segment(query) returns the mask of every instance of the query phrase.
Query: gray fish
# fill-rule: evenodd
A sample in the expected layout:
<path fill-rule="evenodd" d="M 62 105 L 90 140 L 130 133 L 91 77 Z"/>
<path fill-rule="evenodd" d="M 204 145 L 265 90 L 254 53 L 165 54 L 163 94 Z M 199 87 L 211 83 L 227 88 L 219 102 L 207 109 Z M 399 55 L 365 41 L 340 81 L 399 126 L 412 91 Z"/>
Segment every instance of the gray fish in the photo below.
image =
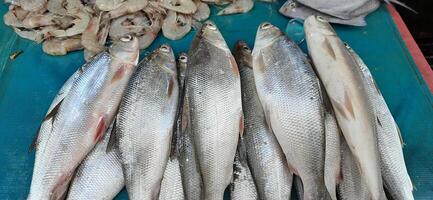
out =
<path fill-rule="evenodd" d="M 171 139 L 177 110 L 179 88 L 178 86 L 176 65 L 172 49 L 167 45 L 162 45 L 151 54 L 141 61 L 136 71 L 132 77 L 121 103 L 117 119 L 116 134 L 115 138 L 119 149 L 127 191 L 130 199 L 157 199 L 159 195 L 161 183 L 168 159 L 169 159 Z"/>
<path fill-rule="evenodd" d="M 129 36 L 123 38 L 119 41 L 114 43 L 108 52 L 104 52 L 94 58 L 90 63 L 86 64 L 88 67 L 83 71 L 79 77 L 72 81 L 71 85 L 65 87 L 60 91 L 65 93 L 59 95 L 55 100 L 57 104 L 50 106 L 49 112 L 46 116 L 43 123 L 38 137 L 35 142 L 37 151 L 30 192 L 28 199 L 61 199 L 66 195 L 67 189 L 76 169 L 80 163 L 93 148 L 96 143 L 101 139 L 112 120 L 131 74 L 135 69 L 138 59 L 138 40 Z"/>
<path fill-rule="evenodd" d="M 120 158 L 116 150 L 108 151 L 107 153 L 107 147 L 113 126 L 112 124 L 108 129 L 103 138 L 86 157 L 77 169 L 75 176 L 73 179 L 66 199 L 71 200 L 81 200 L 85 199 L 100 200 L 111 200 L 119 193 L 124 186 L 124 178 Z"/>
<path fill-rule="evenodd" d="M 235 57 L 239 67 L 241 78 L 243 109 L 244 110 L 245 122 L 244 140 L 247 154 L 247 158 L 257 189 L 260 199 L 267 199 L 271 200 L 284 199 L 290 199 L 292 184 L 292 175 L 289 171 L 286 159 L 282 150 L 275 136 L 267 126 L 265 115 L 257 93 L 252 66 L 252 60 L 251 51 L 245 42 L 241 41 L 236 44 Z"/>
<path fill-rule="evenodd" d="M 253 51 L 253 63 L 254 75 L 257 91 L 264 110 L 268 125 L 273 131 L 286 157 L 289 166 L 289 170 L 300 177 L 303 183 L 304 193 L 304 199 L 328 199 L 329 195 L 326 189 L 324 181 L 325 146 L 325 134 L 323 101 L 321 95 L 321 90 L 319 81 L 312 68 L 307 58 L 298 46 L 286 36 L 276 27 L 269 23 L 265 22 L 260 25 L 257 32 L 254 50 Z"/>
<path fill-rule="evenodd" d="M 341 166 L 342 180 L 338 186 L 337 185 L 338 198 L 342 200 L 351 200 L 355 199 L 360 200 L 371 200 L 369 191 L 365 182 L 362 178 L 358 169 L 356 161 L 349 148 L 345 140 L 341 140 Z"/>
<path fill-rule="evenodd" d="M 190 200 L 197 200 L 202 199 L 202 180 L 199 169 L 195 151 L 193 144 L 193 138 L 191 134 L 191 129 L 189 119 L 189 109 L 188 102 L 185 98 L 185 87 L 183 86 L 183 90 L 181 96 L 182 100 L 180 105 L 182 105 L 181 110 L 182 112 L 178 120 L 177 131 L 178 131 L 177 150 L 180 166 L 185 197 L 185 199 Z M 188 57 L 186 54 L 181 54 L 178 61 L 179 71 L 180 76 L 179 77 L 181 85 L 185 85 L 181 82 L 186 78 L 186 74 Z"/>
<path fill-rule="evenodd" d="M 158 200 L 183 200 L 184 198 L 184 191 L 182 183 L 181 173 L 179 163 L 179 159 L 178 161 L 177 156 L 174 156 L 168 160 L 163 177 L 161 184 L 161 188 Z"/>
<path fill-rule="evenodd" d="M 287 0 L 279 10 L 279 12 L 285 16 L 293 18 L 304 19 L 312 15 L 317 15 L 321 16 L 328 21 L 332 23 L 342 24 L 356 26 L 363 26 L 367 25 L 365 19 L 364 20 L 365 15 L 361 15 L 353 18 L 347 19 L 341 19 L 321 12 L 313 9 L 297 2 L 294 0 Z"/>
<path fill-rule="evenodd" d="M 321 17 L 311 16 L 305 20 L 304 25 L 309 52 L 313 60 L 317 72 L 329 96 L 336 115 L 338 124 L 358 164 L 362 176 L 367 185 L 373 200 L 382 199 L 386 199 L 383 187 L 380 166 L 379 153 L 376 142 L 376 116 L 372 109 L 372 105 L 368 98 L 368 94 L 363 82 L 362 73 L 353 58 L 329 23 Z"/>
<path fill-rule="evenodd" d="M 233 179 L 232 183 L 230 184 L 231 196 L 231 200 L 257 200 L 259 199 L 252 175 L 247 163 L 246 156 L 246 151 L 243 139 L 240 139 L 237 152 L 233 166 L 234 170 Z"/>
<path fill-rule="evenodd" d="M 188 57 L 188 75 L 186 83 L 187 99 L 189 106 L 189 110 L 191 133 L 194 139 L 194 144 L 199 164 L 200 173 L 203 180 L 204 199 L 208 200 L 213 199 L 223 199 L 224 190 L 230 183 L 233 173 L 233 164 L 239 135 L 243 130 L 243 123 L 240 80 L 239 72 L 235 61 L 221 34 L 214 23 L 208 21 L 204 23 L 202 29 L 199 30 L 192 44 Z"/>
<path fill-rule="evenodd" d="M 346 45 L 355 60 L 358 64 L 363 75 L 364 84 L 367 89 L 369 98 L 371 101 L 377 117 L 376 123 L 377 131 L 377 137 L 379 153 L 381 160 L 381 169 L 384 185 L 391 197 L 396 200 L 410 200 L 414 199 L 412 192 L 413 190 L 413 186 L 407 171 L 402 150 L 402 141 L 400 131 L 388 107 L 367 66 L 366 65 L 353 49 Z"/>

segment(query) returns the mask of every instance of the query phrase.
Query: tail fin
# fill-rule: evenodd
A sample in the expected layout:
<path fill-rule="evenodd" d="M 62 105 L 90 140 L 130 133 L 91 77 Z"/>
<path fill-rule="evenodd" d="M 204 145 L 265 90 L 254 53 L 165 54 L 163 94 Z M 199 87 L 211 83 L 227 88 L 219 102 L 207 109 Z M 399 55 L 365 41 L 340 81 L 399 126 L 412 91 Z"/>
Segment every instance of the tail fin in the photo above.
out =
<path fill-rule="evenodd" d="M 418 12 L 413 9 L 406 4 L 398 0 L 384 0 L 387 4 L 391 4 L 392 3 L 398 5 L 407 9 L 415 13 L 416 14 L 418 14 Z"/>

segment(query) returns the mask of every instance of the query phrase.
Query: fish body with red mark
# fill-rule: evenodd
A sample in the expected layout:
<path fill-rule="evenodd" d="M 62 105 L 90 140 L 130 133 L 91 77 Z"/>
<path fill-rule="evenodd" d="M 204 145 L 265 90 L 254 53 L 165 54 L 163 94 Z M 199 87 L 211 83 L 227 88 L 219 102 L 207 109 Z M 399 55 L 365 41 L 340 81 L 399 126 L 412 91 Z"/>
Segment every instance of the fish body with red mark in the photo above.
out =
<path fill-rule="evenodd" d="M 108 124 L 110 124 L 117 109 L 128 81 L 138 61 L 138 40 L 135 38 L 128 37 L 121 40 L 122 41 L 115 42 L 108 52 L 104 52 L 95 57 L 92 61 L 86 64 L 84 70 L 80 69 L 80 74 L 72 82 L 68 82 L 67 90 L 62 89 L 63 94 L 59 95 L 55 100 L 55 105 L 53 104 L 45 118 L 36 141 L 36 157 L 31 186 L 28 199 L 62 199 L 66 194 L 67 189 L 77 167 L 103 135 Z M 115 82 L 111 81 L 121 66 L 128 66 L 128 70 L 124 74 L 122 78 Z"/>
<path fill-rule="evenodd" d="M 175 58 L 172 49 L 167 45 L 162 45 L 152 53 L 145 58 L 138 66 L 136 71 L 133 75 L 120 105 L 119 112 L 116 123 L 116 132 L 115 141 L 116 145 L 119 149 L 125 181 L 126 188 L 128 192 L 129 199 L 133 200 L 137 199 L 144 200 L 158 199 L 162 181 L 169 157 L 171 148 L 171 142 L 177 109 L 179 90 Z"/>
<path fill-rule="evenodd" d="M 359 166 L 360 173 L 365 182 L 373 200 L 386 199 L 383 188 L 379 154 L 377 143 L 376 115 L 373 110 L 372 104 L 368 98 L 367 91 L 363 82 L 362 74 L 356 62 L 352 57 L 349 51 L 328 22 L 321 17 L 311 16 L 304 23 L 308 48 L 318 74 L 329 96 L 337 118 L 337 121 L 352 153 Z"/>
<path fill-rule="evenodd" d="M 186 102 L 188 105 L 188 111 L 190 132 L 193 137 L 193 143 L 195 148 L 199 169 L 203 182 L 203 199 L 210 200 L 219 199 L 223 199 L 224 191 L 231 181 L 233 173 L 233 166 L 239 135 L 242 131 L 243 124 L 240 80 L 239 71 L 235 61 L 224 39 L 216 26 L 213 22 L 207 21 L 198 32 L 193 42 L 188 55 L 188 69 L 186 85 Z"/>
<path fill-rule="evenodd" d="M 330 197 L 326 189 L 324 181 L 325 146 L 325 128 L 324 107 L 319 80 L 307 58 L 298 45 L 287 37 L 282 31 L 272 24 L 265 22 L 260 25 L 257 32 L 255 44 L 252 54 L 252 62 L 256 87 L 259 98 L 263 108 L 267 123 L 267 127 L 272 130 L 285 155 L 290 172 L 300 177 L 302 181 L 304 192 L 303 199 L 329 199 Z"/>

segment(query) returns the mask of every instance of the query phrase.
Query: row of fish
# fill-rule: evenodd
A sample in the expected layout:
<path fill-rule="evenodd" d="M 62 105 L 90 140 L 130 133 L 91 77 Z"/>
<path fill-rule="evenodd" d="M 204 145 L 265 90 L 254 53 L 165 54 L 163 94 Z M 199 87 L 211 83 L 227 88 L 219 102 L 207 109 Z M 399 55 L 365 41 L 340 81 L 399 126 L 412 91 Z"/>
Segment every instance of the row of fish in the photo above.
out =
<path fill-rule="evenodd" d="M 343 24 L 357 26 L 367 26 L 365 19 L 366 16 L 380 7 L 381 0 L 330 0 L 326 1 L 320 0 L 287 0 L 280 9 L 279 12 L 284 15 L 288 17 L 300 19 L 305 19 L 312 15 L 317 15 L 321 16 L 331 23 Z M 414 11 L 405 4 L 397 0 L 384 0 L 384 2 L 389 3 L 394 3 L 402 6 L 408 9 Z"/>
<path fill-rule="evenodd" d="M 50 107 L 35 141 L 36 157 L 29 199 L 112 199 L 125 185 L 130 199 L 223 199 L 225 190 L 229 186 L 232 199 L 290 199 L 294 187 L 299 199 L 413 199 L 411 182 L 405 166 L 398 128 L 367 67 L 353 50 L 342 42 L 324 17 L 311 16 L 304 22 L 306 38 L 314 67 L 298 46 L 276 27 L 269 23 L 263 23 L 259 26 L 253 51 L 243 42 L 238 42 L 233 55 L 215 24 L 207 21 L 198 32 L 188 54 L 181 54 L 176 62 L 172 49 L 167 45 L 162 45 L 138 64 L 138 40 L 127 35 L 79 69 L 64 85 Z M 389 195 L 385 196 L 384 187 Z"/>

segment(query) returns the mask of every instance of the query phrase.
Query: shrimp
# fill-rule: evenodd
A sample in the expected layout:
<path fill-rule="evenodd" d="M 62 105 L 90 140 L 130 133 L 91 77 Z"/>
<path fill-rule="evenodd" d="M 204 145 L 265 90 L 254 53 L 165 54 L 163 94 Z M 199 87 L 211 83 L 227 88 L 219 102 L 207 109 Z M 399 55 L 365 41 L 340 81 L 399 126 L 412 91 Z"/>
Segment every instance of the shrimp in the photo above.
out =
<path fill-rule="evenodd" d="M 174 12 L 176 11 L 168 11 L 168 13 L 162 25 L 162 32 L 165 37 L 172 40 L 176 40 L 180 39 L 190 32 L 191 28 L 191 16 L 186 15 L 179 13 Z"/>
<path fill-rule="evenodd" d="M 67 0 L 49 0 L 47 4 L 47 10 L 52 13 L 64 16 L 65 15 L 67 14 L 67 11 L 65 7 L 67 2 L 65 1 Z"/>
<path fill-rule="evenodd" d="M 100 52 L 104 50 L 105 49 L 103 45 L 101 45 L 98 41 L 98 37 L 97 35 L 99 30 L 100 16 L 98 17 L 93 17 L 90 21 L 87 27 L 83 33 L 82 32 L 81 43 L 82 45 L 86 50 L 94 52 Z"/>
<path fill-rule="evenodd" d="M 55 17 L 54 15 L 49 13 L 47 14 L 38 14 L 30 13 L 30 14 L 26 16 L 26 17 L 22 22 L 25 28 L 34 28 L 44 26 L 54 25 L 55 23 Z"/>
<path fill-rule="evenodd" d="M 51 32 L 52 35 L 56 37 L 65 37 L 77 35 L 82 33 L 86 29 L 88 24 L 90 20 L 90 16 L 85 12 L 78 10 L 77 9 L 73 15 L 75 18 L 72 23 L 74 24 L 73 26 L 65 30 L 58 30 Z"/>
<path fill-rule="evenodd" d="M 148 11 L 148 9 L 145 13 L 149 20 L 149 24 L 148 25 L 145 32 L 139 35 L 138 34 L 139 43 L 139 47 L 140 49 L 144 49 L 151 45 L 156 38 L 158 34 L 158 33 L 161 29 L 162 23 L 162 19 L 163 17 L 161 13 L 153 11 Z"/>
<path fill-rule="evenodd" d="M 236 0 L 236 1 L 225 8 L 219 12 L 218 11 L 218 15 L 225 15 L 241 13 L 245 13 L 249 11 L 253 8 L 254 4 L 255 3 L 251 0 Z"/>
<path fill-rule="evenodd" d="M 110 38 L 117 40 L 124 36 L 128 34 L 130 35 L 134 35 L 139 33 L 143 31 L 143 29 L 147 26 L 148 22 L 148 20 L 142 11 L 137 13 L 123 16 L 116 19 L 112 21 L 111 26 L 109 32 Z"/>
<path fill-rule="evenodd" d="M 144 9 L 147 6 L 148 2 L 147 0 L 128 0 L 124 2 L 123 2 L 119 7 L 113 10 L 109 11 L 108 16 L 111 19 L 113 19 L 124 15 L 127 14 L 133 13 Z"/>
<path fill-rule="evenodd" d="M 70 38 L 62 39 L 56 38 L 44 41 L 42 47 L 44 52 L 51 55 L 66 55 L 67 53 L 68 52 L 77 50 L 81 50 L 83 47 L 81 44 L 81 39 L 78 37 L 72 37 L 74 38 Z"/>
<path fill-rule="evenodd" d="M 167 9 L 181 13 L 186 14 L 193 14 L 196 12 L 197 8 L 196 4 L 193 1 L 189 0 L 163 0 L 159 5 Z"/>
<path fill-rule="evenodd" d="M 34 12 L 42 10 L 45 10 L 47 2 L 47 0 L 17 0 L 19 6 L 21 6 L 21 8 L 27 11 L 31 11 Z"/>
<path fill-rule="evenodd" d="M 31 40 L 36 42 L 39 43 L 43 41 L 43 34 L 39 32 L 31 30 L 19 28 L 13 27 L 14 30 L 17 34 L 18 35 L 23 38 Z"/>
<path fill-rule="evenodd" d="M 124 0 L 96 0 L 95 3 L 96 7 L 100 10 L 105 11 L 109 11 L 113 10 L 117 8 L 121 5 Z"/>
<path fill-rule="evenodd" d="M 207 4 L 200 1 L 197 1 L 195 2 L 197 9 L 193 16 L 192 16 L 195 20 L 199 21 L 203 21 L 210 17 L 210 9 L 208 5 Z"/>

